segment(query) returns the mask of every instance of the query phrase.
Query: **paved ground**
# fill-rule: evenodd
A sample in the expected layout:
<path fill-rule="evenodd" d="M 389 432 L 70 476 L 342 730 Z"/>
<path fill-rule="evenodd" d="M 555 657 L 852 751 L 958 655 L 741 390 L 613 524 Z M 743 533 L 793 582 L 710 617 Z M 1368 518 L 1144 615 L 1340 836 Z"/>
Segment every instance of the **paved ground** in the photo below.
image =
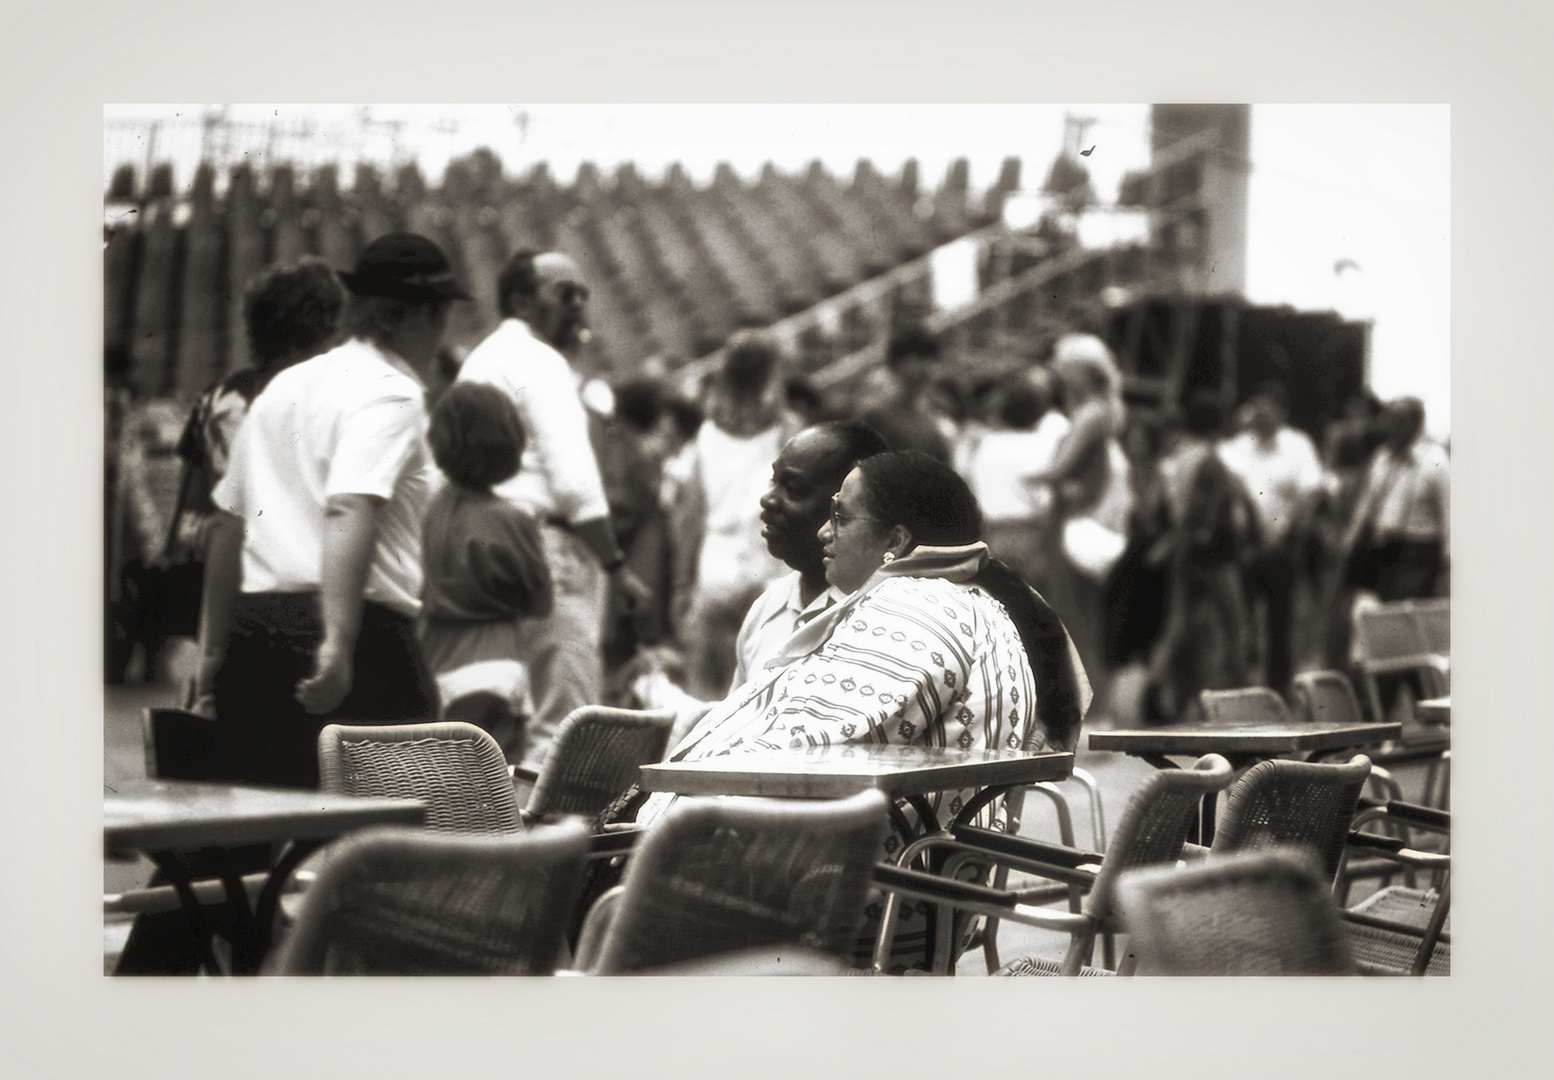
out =
<path fill-rule="evenodd" d="M 180 704 L 173 685 L 137 684 L 105 688 L 104 781 L 107 786 L 118 780 L 145 776 L 140 715 L 144 707 Z M 1130 798 L 1153 768 L 1128 756 L 1080 750 L 1076 763 L 1094 775 L 1100 788 L 1107 829 L 1112 828 Z M 1001 959 L 1006 960 L 1032 955 L 1061 961 L 1068 939 L 1056 934 L 1016 924 L 1005 924 L 999 933 Z M 104 862 L 104 892 L 116 892 L 142 885 L 150 875 L 150 863 L 143 859 L 132 862 Z M 1094 851 L 1095 837 L 1084 789 L 1074 782 L 1062 785 L 1071 807 L 1076 845 Z M 1021 833 L 1056 842 L 1058 834 L 1056 813 L 1047 799 L 1029 798 Z M 104 972 L 110 972 L 128 932 L 128 920 L 109 919 L 104 928 Z M 983 954 L 978 950 L 964 957 L 956 970 L 958 975 L 985 975 Z M 1417 797 L 1422 783 L 1422 768 L 1398 773 L 1406 797 Z M 1102 716 L 1086 724 L 1087 729 L 1117 726 Z M 1359 900 L 1367 890 L 1358 886 L 1350 901 Z M 171 665 L 175 679 L 181 667 L 176 657 Z"/>

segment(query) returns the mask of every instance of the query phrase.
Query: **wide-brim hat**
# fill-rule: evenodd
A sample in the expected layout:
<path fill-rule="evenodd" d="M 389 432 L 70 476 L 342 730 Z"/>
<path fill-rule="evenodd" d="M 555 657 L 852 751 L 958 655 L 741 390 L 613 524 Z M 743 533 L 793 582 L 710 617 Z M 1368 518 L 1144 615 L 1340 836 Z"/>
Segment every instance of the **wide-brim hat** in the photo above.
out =
<path fill-rule="evenodd" d="M 434 300 L 470 300 L 474 299 L 455 278 L 448 258 L 437 244 L 423 236 L 411 233 L 396 233 L 377 238 L 361 252 L 355 271 L 342 271 L 337 275 L 354 295 L 375 296 L 418 302 Z"/>

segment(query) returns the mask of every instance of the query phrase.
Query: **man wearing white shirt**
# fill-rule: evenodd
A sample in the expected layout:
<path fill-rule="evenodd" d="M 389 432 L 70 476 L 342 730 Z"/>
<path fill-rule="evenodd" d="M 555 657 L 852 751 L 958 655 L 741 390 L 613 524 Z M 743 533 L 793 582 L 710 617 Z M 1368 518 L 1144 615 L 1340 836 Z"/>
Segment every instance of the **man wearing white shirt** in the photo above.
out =
<path fill-rule="evenodd" d="M 1282 694 L 1293 674 L 1293 604 L 1298 546 L 1309 527 L 1315 505 L 1327 478 L 1310 437 L 1286 425 L 1287 399 L 1283 385 L 1268 382 L 1248 402 L 1251 416 L 1250 428 L 1220 444 L 1219 458 L 1244 487 L 1257 512 L 1261 542 L 1258 556 L 1247 572 L 1246 583 L 1250 601 L 1262 597 L 1266 602 L 1265 682 Z"/>
<path fill-rule="evenodd" d="M 390 234 L 365 247 L 355 272 L 339 274 L 352 294 L 346 343 L 277 374 L 254 401 L 237 435 L 227 472 L 212 497 L 220 512 L 211 527 L 202 618 L 203 660 L 196 690 L 210 691 L 235 780 L 308 788 L 318 785 L 316 738 L 324 723 L 415 723 L 435 716 L 436 697 L 413 635 L 422 586 L 421 530 L 428 503 L 440 479 L 426 442 L 426 385 L 453 300 L 469 299 L 437 245 L 416 234 Z"/>
<path fill-rule="evenodd" d="M 1369 582 L 1383 602 L 1444 595 L 1449 578 L 1450 522 L 1450 460 L 1444 448 L 1421 437 L 1424 423 L 1423 405 L 1417 398 L 1403 398 L 1388 404 L 1380 420 L 1388 438 L 1372 459 L 1342 548 L 1347 553 L 1359 542 L 1367 524 L 1371 529 L 1364 541 L 1373 545 L 1374 580 Z"/>
<path fill-rule="evenodd" d="M 629 604 L 647 598 L 648 591 L 626 566 L 609 521 L 609 509 L 592 444 L 577 375 L 562 352 L 579 344 L 585 331 L 588 290 L 577 263 L 564 254 L 521 251 L 512 257 L 498 278 L 498 304 L 504 320 L 463 362 L 458 380 L 481 382 L 503 391 L 515 404 L 529 440 L 519 473 L 494 490 L 538 520 L 555 591 L 553 614 L 521 625 L 536 712 L 529 722 L 525 768 L 537 771 L 548 756 L 561 721 L 576 707 L 600 703 L 603 691 L 600 653 L 609 576 L 616 576 Z"/>

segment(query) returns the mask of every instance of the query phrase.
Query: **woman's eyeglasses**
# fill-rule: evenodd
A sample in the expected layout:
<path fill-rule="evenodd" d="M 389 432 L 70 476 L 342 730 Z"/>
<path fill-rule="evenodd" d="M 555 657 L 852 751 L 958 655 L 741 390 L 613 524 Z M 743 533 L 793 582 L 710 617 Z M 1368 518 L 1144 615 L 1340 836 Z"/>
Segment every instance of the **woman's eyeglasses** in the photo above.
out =
<path fill-rule="evenodd" d="M 833 532 L 839 532 L 842 525 L 849 522 L 864 520 L 875 520 L 862 515 L 843 516 L 840 512 L 839 496 L 833 495 L 831 499 L 830 521 Z"/>

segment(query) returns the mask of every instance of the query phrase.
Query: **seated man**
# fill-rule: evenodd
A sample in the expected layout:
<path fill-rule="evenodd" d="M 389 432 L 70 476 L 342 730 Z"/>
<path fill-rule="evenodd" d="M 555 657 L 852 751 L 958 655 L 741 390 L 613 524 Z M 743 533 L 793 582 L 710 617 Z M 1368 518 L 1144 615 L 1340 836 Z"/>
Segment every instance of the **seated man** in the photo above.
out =
<path fill-rule="evenodd" d="M 875 430 L 856 420 L 823 423 L 800 431 L 784 445 L 773 465 L 771 485 L 760 501 L 763 538 L 770 554 L 792 568 L 792 573 L 774 580 L 752 604 L 738 632 L 735 644 L 735 670 L 731 686 L 738 687 L 758 675 L 797 628 L 839 600 L 839 594 L 826 581 L 823 549 L 817 533 L 829 518 L 831 498 L 858 461 L 887 449 Z M 673 707 L 679 714 L 671 745 L 711 706 L 679 691 L 660 673 L 640 676 L 632 688 L 645 707 Z"/>

